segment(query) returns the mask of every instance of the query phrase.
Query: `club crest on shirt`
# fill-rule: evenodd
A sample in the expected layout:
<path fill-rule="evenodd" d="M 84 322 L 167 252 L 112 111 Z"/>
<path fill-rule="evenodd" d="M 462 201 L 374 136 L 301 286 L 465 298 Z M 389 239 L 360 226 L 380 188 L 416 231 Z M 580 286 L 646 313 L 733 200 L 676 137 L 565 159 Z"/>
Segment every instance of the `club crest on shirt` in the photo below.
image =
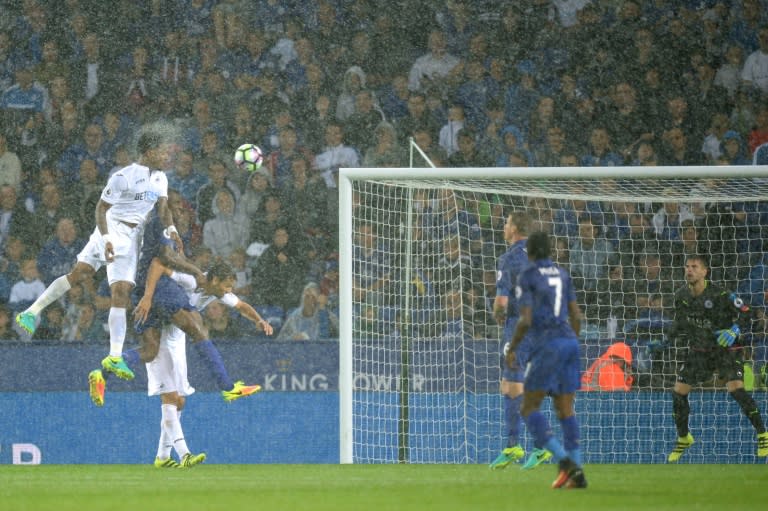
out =
<path fill-rule="evenodd" d="M 710 300 L 706 300 L 704 303 L 704 307 L 707 309 L 711 309 L 713 306 L 713 302 Z"/>
<path fill-rule="evenodd" d="M 110 188 L 106 188 L 104 191 L 104 195 L 107 196 L 111 196 L 112 194 L 112 190 Z"/>

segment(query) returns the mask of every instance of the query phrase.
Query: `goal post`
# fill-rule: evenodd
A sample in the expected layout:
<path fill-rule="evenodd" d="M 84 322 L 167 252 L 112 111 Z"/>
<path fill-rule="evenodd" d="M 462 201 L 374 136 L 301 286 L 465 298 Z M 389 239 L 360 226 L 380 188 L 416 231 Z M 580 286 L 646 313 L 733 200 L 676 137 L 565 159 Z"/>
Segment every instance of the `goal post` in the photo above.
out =
<path fill-rule="evenodd" d="M 739 293 L 758 310 L 752 328 L 743 335 L 752 375 L 747 387 L 759 392 L 757 403 L 768 420 L 768 406 L 759 373 L 767 361 L 762 295 L 754 277 L 763 263 L 768 235 L 768 166 L 701 166 L 695 167 L 477 168 L 373 168 L 339 170 L 340 304 L 339 387 L 341 463 L 489 463 L 502 447 L 502 402 L 499 393 L 501 332 L 491 315 L 496 259 L 506 249 L 502 229 L 505 214 L 513 210 L 527 211 L 536 229 L 549 230 L 556 241 L 555 259 L 571 268 L 584 318 L 580 344 L 584 370 L 613 344 L 624 343 L 629 349 L 634 380 L 628 392 L 579 392 L 577 399 L 586 462 L 609 463 L 662 462 L 675 435 L 668 393 L 674 380 L 676 349 L 664 336 L 671 320 L 673 292 L 684 283 L 681 260 L 694 250 L 710 257 L 712 279 Z M 714 380 L 691 393 L 691 427 L 703 447 L 686 454 L 687 461 L 702 463 L 754 463 L 754 431 L 719 383 Z"/>

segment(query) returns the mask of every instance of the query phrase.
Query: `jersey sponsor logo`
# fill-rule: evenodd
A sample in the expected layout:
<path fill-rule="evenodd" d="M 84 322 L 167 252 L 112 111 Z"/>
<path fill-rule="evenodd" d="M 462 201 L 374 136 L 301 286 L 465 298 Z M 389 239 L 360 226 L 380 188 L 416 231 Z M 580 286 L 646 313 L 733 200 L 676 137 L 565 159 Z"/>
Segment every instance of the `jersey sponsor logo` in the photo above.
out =
<path fill-rule="evenodd" d="M 143 201 L 156 202 L 159 197 L 159 193 L 149 190 L 148 191 L 137 193 L 135 194 L 134 199 L 136 201 Z"/>

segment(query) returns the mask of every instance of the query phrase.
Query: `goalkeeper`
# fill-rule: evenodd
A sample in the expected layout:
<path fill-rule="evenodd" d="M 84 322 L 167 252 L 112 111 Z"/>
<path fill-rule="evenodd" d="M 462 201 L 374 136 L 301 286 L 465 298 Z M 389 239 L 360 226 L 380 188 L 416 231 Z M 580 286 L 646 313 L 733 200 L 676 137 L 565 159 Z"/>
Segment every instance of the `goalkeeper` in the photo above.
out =
<path fill-rule="evenodd" d="M 737 343 L 743 326 L 748 325 L 750 308 L 737 296 L 713 284 L 706 279 L 709 268 L 706 259 L 700 255 L 690 255 L 685 261 L 685 277 L 687 285 L 675 293 L 675 317 L 669 336 L 683 356 L 678 361 L 677 379 L 672 392 L 673 415 L 678 437 L 675 445 L 668 457 L 669 463 L 677 462 L 685 451 L 695 442 L 689 430 L 688 422 L 690 411 L 688 395 L 693 385 L 709 380 L 715 371 L 726 383 L 726 388 L 748 418 L 757 433 L 757 456 L 768 456 L 768 435 L 755 401 L 744 389 L 742 347 Z"/>

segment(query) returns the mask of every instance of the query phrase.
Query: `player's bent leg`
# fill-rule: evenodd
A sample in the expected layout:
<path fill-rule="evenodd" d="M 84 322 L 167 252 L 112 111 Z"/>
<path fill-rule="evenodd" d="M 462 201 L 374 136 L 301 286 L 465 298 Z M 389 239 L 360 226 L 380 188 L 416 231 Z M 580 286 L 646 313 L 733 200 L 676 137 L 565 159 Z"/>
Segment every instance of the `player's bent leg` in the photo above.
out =
<path fill-rule="evenodd" d="M 101 370 L 97 369 L 90 372 L 88 376 L 90 398 L 95 405 L 101 407 L 104 403 L 104 399 L 106 382 L 104 378 Z"/>
<path fill-rule="evenodd" d="M 670 453 L 668 457 L 668 463 L 676 463 L 680 459 L 687 449 L 691 447 L 694 442 L 694 438 L 690 432 L 684 437 L 678 437 L 675 445 L 673 449 Z"/>

